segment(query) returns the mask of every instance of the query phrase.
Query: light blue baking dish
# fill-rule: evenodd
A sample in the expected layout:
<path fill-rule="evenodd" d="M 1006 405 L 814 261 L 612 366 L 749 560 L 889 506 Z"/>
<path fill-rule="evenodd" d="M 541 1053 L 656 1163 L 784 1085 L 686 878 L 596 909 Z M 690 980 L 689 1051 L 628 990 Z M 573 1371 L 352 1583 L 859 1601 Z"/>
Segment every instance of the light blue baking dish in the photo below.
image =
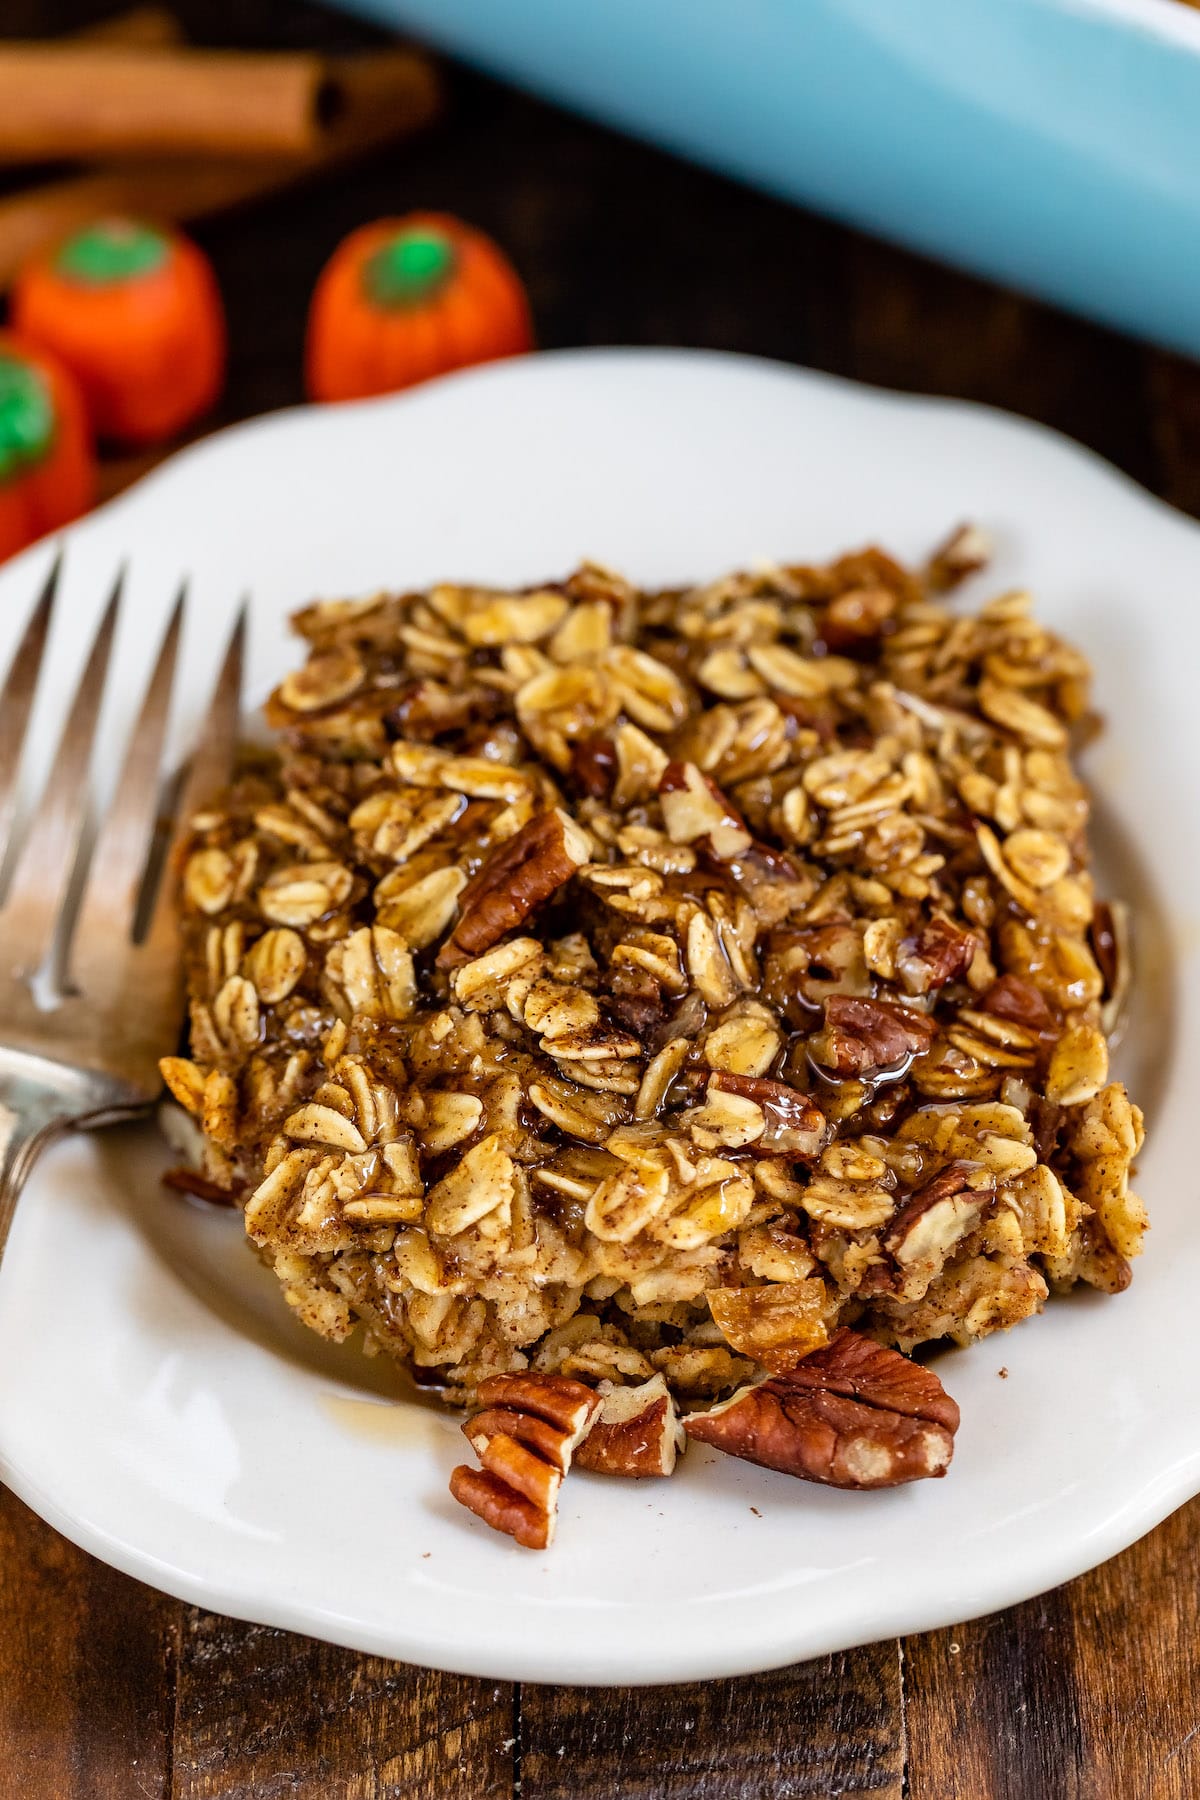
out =
<path fill-rule="evenodd" d="M 1176 0 L 342 0 L 360 12 L 400 26 L 492 72 L 794 200 L 1165 344 L 1200 355 L 1200 14 Z"/>

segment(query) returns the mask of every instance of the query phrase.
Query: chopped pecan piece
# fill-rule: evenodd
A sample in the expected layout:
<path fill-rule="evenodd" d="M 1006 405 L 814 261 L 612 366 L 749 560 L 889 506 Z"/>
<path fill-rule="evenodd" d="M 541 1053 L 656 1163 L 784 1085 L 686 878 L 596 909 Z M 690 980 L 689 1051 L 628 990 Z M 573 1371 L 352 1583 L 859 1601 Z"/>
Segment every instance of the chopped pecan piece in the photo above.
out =
<path fill-rule="evenodd" d="M 813 925 L 780 928 L 770 934 L 764 970 L 764 997 L 794 1025 L 802 1028 L 816 1014 L 826 997 L 832 994 L 868 995 L 870 988 L 870 974 L 865 960 L 863 931 L 848 920 L 832 919 Z"/>
<path fill-rule="evenodd" d="M 1011 974 L 1002 976 L 990 987 L 982 1003 L 982 1010 L 1020 1025 L 1038 1033 L 1055 1030 L 1054 1015 L 1043 993 L 1027 978 Z"/>
<path fill-rule="evenodd" d="M 881 636 L 891 628 L 898 601 L 897 593 L 883 586 L 871 585 L 849 589 L 831 600 L 820 621 L 820 636 L 827 649 L 839 654 L 860 655 L 876 646 Z"/>
<path fill-rule="evenodd" d="M 1059 1136 L 1066 1117 L 1065 1108 L 1047 1100 L 1043 1096 L 1033 1095 L 1028 1110 L 1028 1119 L 1033 1131 L 1033 1143 L 1040 1163 L 1050 1163 L 1057 1154 Z"/>
<path fill-rule="evenodd" d="M 552 1541 L 556 1513 L 544 1511 L 514 1488 L 501 1476 L 460 1464 L 452 1471 L 449 1486 L 454 1498 L 495 1530 L 511 1537 L 525 1548 L 547 1549 Z"/>
<path fill-rule="evenodd" d="M 539 1457 L 560 1477 L 565 1473 L 563 1444 L 565 1435 L 559 1427 L 533 1414 L 502 1406 L 490 1406 L 473 1415 L 461 1428 L 481 1460 L 491 1440 L 505 1436 L 523 1445 Z"/>
<path fill-rule="evenodd" d="M 575 1466 L 595 1472 L 636 1478 L 670 1475 L 686 1439 L 675 1405 L 662 1374 L 657 1374 L 639 1386 L 615 1386 L 604 1398 L 599 1412 L 575 1454 Z"/>
<path fill-rule="evenodd" d="M 751 1099 L 761 1107 L 766 1123 L 761 1136 L 750 1146 L 752 1153 L 759 1156 L 811 1161 L 819 1154 L 826 1125 L 825 1116 L 810 1099 L 785 1083 L 767 1078 L 741 1075 L 719 1070 L 710 1077 L 709 1087 Z"/>
<path fill-rule="evenodd" d="M 394 735 L 421 742 L 432 742 L 441 736 L 464 730 L 470 725 L 495 720 L 503 710 L 500 698 L 493 689 L 469 685 L 456 692 L 432 680 L 422 680 L 406 689 L 386 717 L 385 723 Z"/>
<path fill-rule="evenodd" d="M 727 864 L 715 857 L 711 859 L 727 869 L 733 877 L 751 887 L 757 886 L 761 894 L 764 883 L 777 882 L 796 883 L 800 878 L 796 862 L 791 855 L 755 838 L 744 852 L 740 852 Z"/>
<path fill-rule="evenodd" d="M 571 775 L 577 786 L 586 794 L 595 799 L 607 800 L 611 795 L 616 779 L 618 764 L 615 743 L 608 737 L 598 735 L 574 742 L 571 751 Z"/>
<path fill-rule="evenodd" d="M 793 1369 L 735 1393 L 730 1400 L 685 1419 L 687 1435 L 740 1458 L 805 1479 L 839 1487 L 862 1489 L 888 1487 L 917 1479 L 944 1475 L 952 1456 L 960 1411 L 932 1372 L 848 1329 L 839 1330 L 826 1347 L 813 1352 Z"/>
<path fill-rule="evenodd" d="M 890 1002 L 835 994 L 826 1001 L 824 1028 L 810 1040 L 810 1052 L 820 1066 L 840 1077 L 901 1077 L 914 1057 L 927 1053 L 937 1030 L 933 1019 Z"/>
<path fill-rule="evenodd" d="M 963 524 L 954 530 L 950 535 L 933 553 L 927 565 L 927 578 L 934 591 L 948 591 L 987 565 L 993 555 L 993 545 L 989 534 L 979 527 L 971 524 Z"/>
<path fill-rule="evenodd" d="M 555 1375 L 505 1374 L 482 1381 L 477 1392 L 483 1408 L 462 1426 L 480 1460 L 482 1472 L 461 1464 L 451 1474 L 450 1491 L 457 1500 L 497 1530 L 511 1536 L 527 1548 L 547 1548 L 553 1539 L 559 1491 L 575 1450 L 588 1431 L 601 1407 L 600 1397 L 581 1383 Z"/>
<path fill-rule="evenodd" d="M 213 1205 L 234 1206 L 238 1204 L 239 1196 L 236 1192 L 208 1179 L 196 1170 L 184 1165 L 166 1171 L 161 1178 L 164 1185 L 178 1191 L 203 1200 Z"/>
<path fill-rule="evenodd" d="M 779 693 L 773 696 L 774 702 L 790 723 L 792 727 L 814 732 L 822 743 L 831 743 L 836 736 L 836 717 L 829 701 L 816 699 L 807 700 L 800 697 Z"/>
<path fill-rule="evenodd" d="M 558 808 L 537 815 L 491 853 L 461 895 L 459 921 L 437 958 L 438 967 L 449 968 L 483 953 L 518 926 L 587 862 L 590 848 L 586 834 Z"/>
<path fill-rule="evenodd" d="M 644 1039 L 661 1024 L 666 1015 L 666 1002 L 662 985 L 650 970 L 633 963 L 618 963 L 612 966 L 610 982 L 609 1012 L 625 1029 Z"/>
<path fill-rule="evenodd" d="M 658 789 L 668 835 L 677 843 L 702 843 L 718 862 L 725 863 L 745 855 L 755 841 L 743 818 L 717 785 L 692 762 L 671 761 L 663 772 Z"/>
<path fill-rule="evenodd" d="M 787 572 L 797 591 L 808 600 L 829 600 L 849 590 L 866 586 L 881 586 L 891 590 L 907 602 L 920 598 L 920 587 L 908 570 L 878 546 L 869 545 L 861 550 L 846 553 L 825 566 L 790 565 Z"/>
<path fill-rule="evenodd" d="M 778 1374 L 788 1372 L 829 1339 L 825 1321 L 829 1305 L 829 1290 L 820 1278 L 771 1282 L 763 1286 L 710 1289 L 707 1296 L 712 1317 L 730 1347 Z"/>
<path fill-rule="evenodd" d="M 995 1175 L 976 1164 L 956 1160 L 912 1193 L 892 1220 L 882 1241 L 904 1277 L 903 1298 L 920 1298 L 932 1279 L 940 1272 L 954 1248 L 977 1224 L 995 1192 Z"/>
<path fill-rule="evenodd" d="M 974 932 L 960 927 L 941 917 L 935 917 L 926 923 L 913 943 L 903 945 L 897 964 L 904 983 L 913 994 L 923 994 L 942 987 L 966 974 L 976 954 L 978 941 Z"/>
<path fill-rule="evenodd" d="M 594 1416 L 598 1405 L 595 1393 L 584 1384 L 561 1376 L 521 1373 L 492 1376 L 478 1386 L 477 1397 L 485 1408 L 502 1407 L 520 1411 L 527 1416 L 545 1421 L 563 1435 L 565 1460 L 561 1466 L 563 1474 L 569 1465 L 569 1452 L 581 1439 Z"/>
<path fill-rule="evenodd" d="M 1078 1241 L 1076 1275 L 1097 1290 L 1114 1294 L 1122 1292 L 1129 1286 L 1132 1279 L 1132 1269 L 1128 1260 L 1113 1248 L 1098 1218 L 1091 1216 L 1083 1219 L 1077 1229 L 1076 1237 Z"/>

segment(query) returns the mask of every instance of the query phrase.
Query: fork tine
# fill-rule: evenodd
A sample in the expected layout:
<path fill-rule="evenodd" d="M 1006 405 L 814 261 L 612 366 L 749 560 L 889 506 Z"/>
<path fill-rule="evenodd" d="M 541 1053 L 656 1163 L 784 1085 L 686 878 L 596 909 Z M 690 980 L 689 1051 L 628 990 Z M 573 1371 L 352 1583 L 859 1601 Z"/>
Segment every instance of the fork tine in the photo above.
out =
<path fill-rule="evenodd" d="M 129 938 L 153 840 L 159 804 L 161 764 L 186 598 L 186 582 L 177 597 L 127 750 L 116 793 L 96 839 L 81 907 L 74 929 L 73 974 L 85 993 L 97 958 L 111 964 L 117 945 Z"/>
<path fill-rule="evenodd" d="M 177 872 L 181 848 L 189 830 L 191 818 L 204 803 L 213 799 L 229 780 L 239 736 L 248 601 L 243 601 L 238 613 L 178 801 L 171 838 L 162 865 L 162 874 L 143 948 L 163 974 L 170 959 L 172 977 L 178 973 L 174 966 L 174 946 L 177 940 L 177 899 L 172 878 Z"/>
<path fill-rule="evenodd" d="M 124 568 L 118 576 L 73 699 L 33 825 L 19 854 L 0 922 L 8 966 L 31 973 L 52 943 L 77 855 L 88 804 L 88 774 L 97 715 L 99 711 L 124 578 Z"/>
<path fill-rule="evenodd" d="M 16 802 L 17 780 L 27 722 L 32 706 L 39 669 L 47 638 L 62 562 L 61 550 L 55 559 L 13 658 L 0 695 L 0 863 L 6 850 Z"/>

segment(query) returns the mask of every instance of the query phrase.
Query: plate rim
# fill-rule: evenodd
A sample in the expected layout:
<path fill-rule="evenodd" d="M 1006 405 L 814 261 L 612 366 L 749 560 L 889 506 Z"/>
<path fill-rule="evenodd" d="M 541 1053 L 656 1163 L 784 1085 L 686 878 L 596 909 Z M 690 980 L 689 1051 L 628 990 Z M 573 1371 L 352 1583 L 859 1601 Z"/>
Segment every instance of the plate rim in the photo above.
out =
<path fill-rule="evenodd" d="M 537 371 L 603 362 L 645 361 L 706 366 L 724 365 L 842 393 L 846 398 L 865 397 L 895 407 L 985 420 L 1023 437 L 1032 434 L 1112 483 L 1166 521 L 1200 537 L 1200 523 L 1105 456 L 1058 427 L 987 401 L 889 386 L 756 353 L 694 346 L 597 344 L 535 350 L 452 371 L 395 392 L 361 399 L 325 403 L 297 402 L 223 425 L 176 449 L 113 496 L 0 563 L 0 578 L 7 584 L 14 571 L 51 563 L 61 550 L 64 557 L 74 535 L 131 507 L 157 486 L 173 482 L 181 472 L 216 455 L 229 443 L 284 431 L 328 417 L 368 416 L 420 404 L 458 386 L 481 385 Z M 1083 5 L 1140 4 L 1142 0 L 1079 0 Z M 1175 0 L 1155 0 L 1166 7 Z M 30 589 L 30 610 L 36 594 Z"/>
<path fill-rule="evenodd" d="M 1122 1525 L 1113 1530 L 1111 1541 L 1091 1537 L 1077 1564 L 1039 1575 L 1032 1587 L 1026 1579 L 996 1584 L 978 1604 L 973 1600 L 948 1619 L 945 1606 L 932 1603 L 922 1612 L 897 1599 L 881 1607 L 878 1628 L 838 1630 L 833 1624 L 798 1644 L 775 1641 L 744 1655 L 716 1659 L 704 1651 L 672 1650 L 669 1674 L 637 1665 L 614 1676 L 610 1658 L 602 1653 L 592 1661 L 579 1652 L 565 1669 L 559 1653 L 529 1653 L 525 1639 L 516 1638 L 502 1661 L 465 1652 L 469 1666 L 455 1650 L 431 1649 L 419 1632 L 409 1635 L 399 1626 L 387 1634 L 322 1608 L 270 1600 L 258 1601 L 136 1550 L 132 1546 L 65 1513 L 39 1485 L 13 1473 L 6 1456 L 0 1456 L 0 1477 L 13 1494 L 62 1537 L 107 1566 L 178 1601 L 244 1623 L 292 1632 L 359 1653 L 472 1679 L 562 1687 L 636 1688 L 683 1685 L 701 1681 L 734 1679 L 772 1671 L 879 1642 L 915 1636 L 988 1617 L 1074 1581 L 1133 1546 L 1200 1492 L 1200 1451 L 1193 1476 L 1140 1517 L 1132 1536 Z"/>

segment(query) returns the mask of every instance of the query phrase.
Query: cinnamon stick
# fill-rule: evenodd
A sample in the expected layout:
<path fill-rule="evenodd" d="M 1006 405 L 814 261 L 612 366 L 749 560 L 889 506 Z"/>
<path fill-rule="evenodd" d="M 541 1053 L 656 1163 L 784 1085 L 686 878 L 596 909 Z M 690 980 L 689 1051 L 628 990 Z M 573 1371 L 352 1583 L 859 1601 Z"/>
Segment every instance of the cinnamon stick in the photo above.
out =
<path fill-rule="evenodd" d="M 197 155 L 264 156 L 297 155 L 313 151 L 338 105 L 337 87 L 323 61 L 314 55 L 133 47 L 103 41 L 96 43 L 65 42 L 0 45 L 0 160 L 9 163 L 108 156 L 153 157 Z"/>
<path fill-rule="evenodd" d="M 114 213 L 177 222 L 200 219 L 282 189 L 420 129 L 432 120 L 440 106 L 440 82 L 434 63 L 419 51 L 401 48 L 330 60 L 328 67 L 344 99 L 341 112 L 312 151 L 293 159 L 199 160 L 110 166 L 89 174 L 53 182 L 0 199 L 0 288 L 7 286 L 23 262 L 99 216 Z"/>

